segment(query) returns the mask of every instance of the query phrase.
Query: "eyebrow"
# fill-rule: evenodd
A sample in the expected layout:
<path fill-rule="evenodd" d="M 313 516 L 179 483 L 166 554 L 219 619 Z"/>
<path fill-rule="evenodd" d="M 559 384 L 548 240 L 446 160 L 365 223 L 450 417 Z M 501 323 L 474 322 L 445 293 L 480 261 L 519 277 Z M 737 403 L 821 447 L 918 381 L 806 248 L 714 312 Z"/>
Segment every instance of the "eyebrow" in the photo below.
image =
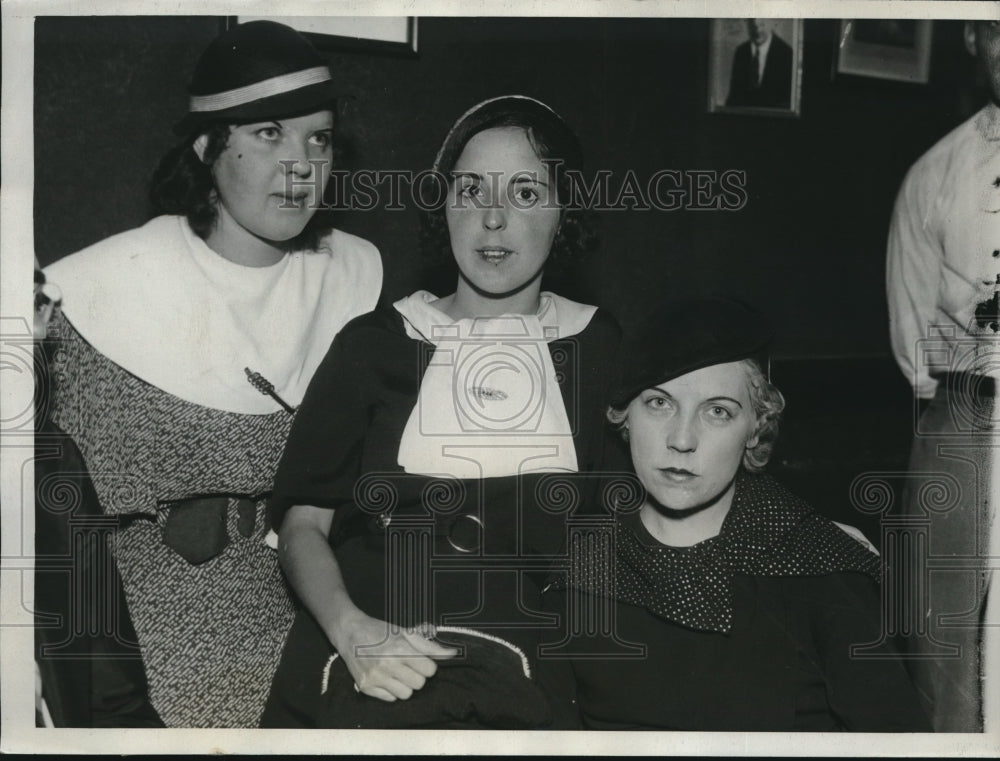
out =
<path fill-rule="evenodd" d="M 278 119 L 269 119 L 267 120 L 263 120 L 259 122 L 250 123 L 244 126 L 252 128 L 262 125 L 268 125 L 272 124 L 284 129 L 283 121 Z M 311 132 L 333 131 L 336 126 L 332 123 L 328 126 L 324 126 L 316 128 Z"/>
<path fill-rule="evenodd" d="M 332 122 L 329 126 L 322 126 L 316 127 L 308 131 L 312 133 L 323 132 L 328 131 L 332 132 L 335 128 L 335 126 Z M 282 126 L 280 122 L 274 122 Z"/>
<path fill-rule="evenodd" d="M 548 183 L 535 176 L 533 177 L 521 175 L 517 177 L 513 184 L 530 184 L 548 187 Z"/>
<path fill-rule="evenodd" d="M 468 178 L 479 180 L 481 181 L 485 179 L 485 176 L 477 172 L 469 170 L 463 171 L 453 169 L 450 173 L 453 179 Z M 513 184 L 537 184 L 545 187 L 549 187 L 548 183 L 540 179 L 536 176 L 529 176 L 519 173 Z"/>
<path fill-rule="evenodd" d="M 743 406 L 742 403 L 735 399 L 727 396 L 715 396 L 704 401 L 709 402 L 728 401 L 733 403 L 742 409 Z"/>

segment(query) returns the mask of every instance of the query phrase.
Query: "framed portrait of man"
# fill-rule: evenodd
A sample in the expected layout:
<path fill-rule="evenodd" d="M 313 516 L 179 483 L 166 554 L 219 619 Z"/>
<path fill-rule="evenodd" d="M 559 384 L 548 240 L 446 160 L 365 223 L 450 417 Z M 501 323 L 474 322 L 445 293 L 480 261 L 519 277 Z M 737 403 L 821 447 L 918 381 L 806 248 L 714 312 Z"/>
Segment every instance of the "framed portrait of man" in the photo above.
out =
<path fill-rule="evenodd" d="M 319 49 L 395 55 L 400 56 L 411 56 L 417 54 L 417 18 L 409 16 L 266 16 L 241 15 L 227 18 L 226 26 L 258 20 L 270 20 L 285 24 L 307 35 Z"/>
<path fill-rule="evenodd" d="M 708 90 L 709 111 L 720 112 L 786 116 L 797 116 L 800 112 L 803 21 L 799 19 L 766 18 L 762 19 L 715 19 L 711 21 Z"/>

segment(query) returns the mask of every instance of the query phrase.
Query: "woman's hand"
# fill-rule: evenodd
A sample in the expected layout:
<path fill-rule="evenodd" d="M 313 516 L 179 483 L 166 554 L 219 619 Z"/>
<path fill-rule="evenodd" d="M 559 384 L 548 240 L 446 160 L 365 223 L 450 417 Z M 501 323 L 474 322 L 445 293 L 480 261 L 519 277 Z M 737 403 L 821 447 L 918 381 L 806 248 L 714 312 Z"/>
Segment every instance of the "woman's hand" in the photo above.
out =
<path fill-rule="evenodd" d="M 437 672 L 437 660 L 455 657 L 457 649 L 442 646 L 424 636 L 430 627 L 392 631 L 390 624 L 357 611 L 336 626 L 330 638 L 354 679 L 358 690 L 363 694 L 389 702 L 408 699 Z"/>
<path fill-rule="evenodd" d="M 348 595 L 336 558 L 327 541 L 333 517 L 333 510 L 304 505 L 294 505 L 286 513 L 279 535 L 279 558 L 291 584 L 323 630 L 332 645 L 344 660 L 360 691 L 367 695 L 387 701 L 410 698 L 437 670 L 435 659 L 452 658 L 458 651 L 427 640 L 420 630 L 392 631 L 388 623 L 368 616 L 355 605 Z"/>

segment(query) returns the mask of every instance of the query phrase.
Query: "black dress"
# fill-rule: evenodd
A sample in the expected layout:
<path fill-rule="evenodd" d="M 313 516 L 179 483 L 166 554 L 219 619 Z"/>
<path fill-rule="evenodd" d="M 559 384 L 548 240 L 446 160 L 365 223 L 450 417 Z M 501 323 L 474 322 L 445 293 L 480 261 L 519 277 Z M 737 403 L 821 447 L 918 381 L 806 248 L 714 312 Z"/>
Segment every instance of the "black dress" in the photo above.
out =
<path fill-rule="evenodd" d="M 567 624 L 557 658 L 544 657 L 539 666 L 541 681 L 554 697 L 558 728 L 718 731 L 931 731 L 903 665 L 881 637 L 877 557 L 765 475 L 739 474 L 733 506 L 719 536 L 684 549 L 662 546 L 644 527 L 637 511 L 617 519 L 613 567 L 614 600 L 590 594 L 603 559 L 591 555 L 573 580 L 558 582 L 545 596 L 546 607 L 572 621 L 566 604 L 571 599 L 594 612 L 602 609 L 597 600 L 612 604 L 599 631 L 571 633 Z"/>
<path fill-rule="evenodd" d="M 613 319 L 598 310 L 582 333 L 547 343 L 572 431 L 579 473 L 536 473 L 480 479 L 440 479 L 403 472 L 396 459 L 404 429 L 414 407 L 433 345 L 408 337 L 400 313 L 389 307 L 355 319 L 339 334 L 313 380 L 297 416 L 278 472 L 271 515 L 276 527 L 290 505 L 301 504 L 336 509 L 330 539 L 351 600 L 368 615 L 406 627 L 425 622 L 472 629 L 510 641 L 533 663 L 539 631 L 556 623 L 541 612 L 540 591 L 548 575 L 548 565 L 564 546 L 566 516 L 587 502 L 586 494 L 596 482 L 588 475 L 599 468 L 608 434 L 603 420 L 620 334 Z M 261 726 L 316 726 L 334 651 L 311 615 L 302 609 L 296 617 L 275 680 Z M 429 594 L 417 593 L 405 582 L 424 575 L 430 579 Z M 406 703 L 420 700 L 421 690 Z"/>

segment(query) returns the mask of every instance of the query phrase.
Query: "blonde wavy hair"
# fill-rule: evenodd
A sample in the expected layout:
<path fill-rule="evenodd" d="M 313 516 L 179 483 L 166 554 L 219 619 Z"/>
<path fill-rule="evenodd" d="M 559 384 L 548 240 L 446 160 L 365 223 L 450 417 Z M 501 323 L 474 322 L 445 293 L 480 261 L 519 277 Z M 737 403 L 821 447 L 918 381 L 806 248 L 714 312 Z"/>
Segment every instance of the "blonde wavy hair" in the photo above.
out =
<path fill-rule="evenodd" d="M 758 442 L 753 446 L 745 449 L 742 461 L 743 467 L 750 472 L 760 472 L 765 468 L 770 459 L 778 435 L 780 418 L 785 406 L 784 395 L 769 381 L 757 360 L 747 358 L 739 361 L 746 371 L 749 394 L 753 411 L 757 419 L 754 435 Z M 606 413 L 607 420 L 617 429 L 624 440 L 628 442 L 627 413 L 631 400 L 622 407 L 610 406 Z"/>

